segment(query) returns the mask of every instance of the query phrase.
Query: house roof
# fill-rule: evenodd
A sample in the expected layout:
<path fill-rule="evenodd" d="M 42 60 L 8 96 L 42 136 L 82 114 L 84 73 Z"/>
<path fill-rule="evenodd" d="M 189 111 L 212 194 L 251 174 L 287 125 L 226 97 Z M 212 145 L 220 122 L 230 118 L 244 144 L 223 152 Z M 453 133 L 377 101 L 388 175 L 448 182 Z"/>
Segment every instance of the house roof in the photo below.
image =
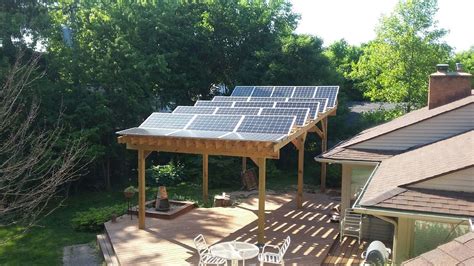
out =
<path fill-rule="evenodd" d="M 430 109 L 426 107 L 413 111 L 388 122 L 368 129 L 361 132 L 357 135 L 337 145 L 327 152 L 317 157 L 323 158 L 340 160 L 341 159 L 349 159 L 344 157 L 345 153 L 344 149 L 350 149 L 357 150 L 350 147 L 351 146 L 389 133 L 426 120 L 439 115 L 459 108 L 474 103 L 474 90 L 470 96 L 459 100 L 436 108 Z M 351 160 L 369 160 L 380 161 L 386 158 L 376 156 L 373 158 L 368 158 L 362 153 L 357 154 L 352 151 L 347 152 Z M 333 157 L 334 155 L 338 156 Z"/>
<path fill-rule="evenodd" d="M 383 160 L 391 157 L 396 154 L 398 154 L 403 151 L 398 151 L 376 150 L 358 149 L 344 148 L 335 148 L 324 154 L 319 157 L 322 158 L 326 158 L 336 160 L 351 160 L 360 161 L 379 162 Z"/>
<path fill-rule="evenodd" d="M 360 201 L 360 205 L 365 206 L 379 206 L 387 200 L 406 191 L 406 185 L 456 171 L 474 165 L 474 131 L 472 130 L 467 132 L 397 155 L 385 160 L 381 163 L 372 177 Z"/>
<path fill-rule="evenodd" d="M 432 213 L 473 217 L 474 215 L 474 193 L 463 192 L 415 188 L 401 188 L 398 193 L 381 201 L 376 204 L 377 207 L 411 211 Z"/>
<path fill-rule="evenodd" d="M 415 258 L 409 260 L 402 263 L 402 265 L 412 266 L 433 265 L 474 265 L 474 232 L 471 232 L 459 237 L 452 241 L 440 246 L 433 250 L 423 254 Z"/>

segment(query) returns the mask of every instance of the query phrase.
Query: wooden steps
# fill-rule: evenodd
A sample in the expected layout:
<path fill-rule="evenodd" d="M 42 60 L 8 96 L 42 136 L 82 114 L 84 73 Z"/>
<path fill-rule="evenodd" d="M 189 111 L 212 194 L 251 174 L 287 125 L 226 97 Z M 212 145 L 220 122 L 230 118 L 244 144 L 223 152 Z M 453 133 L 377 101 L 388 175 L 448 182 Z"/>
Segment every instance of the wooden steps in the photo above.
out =
<path fill-rule="evenodd" d="M 97 235 L 97 242 L 102 254 L 103 254 L 104 260 L 107 266 L 116 266 L 120 265 L 120 264 L 113 248 L 111 242 L 109 238 L 106 234 L 103 234 Z"/>

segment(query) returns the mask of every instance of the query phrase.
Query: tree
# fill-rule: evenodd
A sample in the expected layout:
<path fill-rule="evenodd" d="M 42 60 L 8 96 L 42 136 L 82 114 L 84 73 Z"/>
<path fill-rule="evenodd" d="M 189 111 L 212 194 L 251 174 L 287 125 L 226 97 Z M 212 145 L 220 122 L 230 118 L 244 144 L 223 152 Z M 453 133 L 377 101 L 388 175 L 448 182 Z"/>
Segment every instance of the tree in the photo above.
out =
<path fill-rule="evenodd" d="M 352 72 L 354 64 L 358 61 L 362 54 L 362 47 L 357 46 L 353 46 L 349 44 L 343 39 L 342 39 L 333 43 L 325 50 L 324 54 L 328 57 L 331 67 L 334 71 L 330 73 L 334 84 L 339 84 L 341 87 L 341 93 L 348 96 L 351 100 L 361 100 L 362 96 L 360 90 L 356 90 L 354 87 L 354 81 L 350 77 L 350 73 Z"/>
<path fill-rule="evenodd" d="M 434 66 L 438 63 L 445 61 L 449 56 L 451 48 L 441 40 L 446 33 L 446 30 L 437 28 L 437 22 L 434 17 L 438 9 L 436 0 L 409 0 L 400 1 L 392 14 L 382 17 L 379 25 L 376 30 L 377 36 L 363 50 L 363 54 L 360 59 L 355 65 L 350 77 L 356 80 L 359 88 L 364 91 L 364 95 L 372 100 L 406 103 L 406 111 L 425 105 L 427 97 L 427 76 L 434 71 Z"/>
<path fill-rule="evenodd" d="M 469 50 L 463 51 L 455 54 L 453 58 L 450 61 L 451 68 L 454 69 L 456 63 L 461 63 L 463 66 L 463 71 L 474 75 L 474 46 L 471 46 Z M 474 79 L 471 79 L 473 86 L 474 88 Z"/>
<path fill-rule="evenodd" d="M 42 130 L 38 129 L 40 125 L 36 119 L 39 107 L 36 101 L 22 96 L 40 77 L 36 75 L 39 56 L 34 56 L 23 64 L 24 56 L 19 56 L 5 80 L 0 91 L 0 226 L 7 226 L 13 224 L 21 224 L 27 228 L 35 223 L 39 217 L 45 214 L 45 210 L 51 207 L 50 202 L 66 184 L 78 177 L 87 164 L 81 160 L 84 147 L 80 140 L 66 142 L 60 138 L 61 134 L 60 119 L 56 123 L 57 129 L 53 131 Z"/>

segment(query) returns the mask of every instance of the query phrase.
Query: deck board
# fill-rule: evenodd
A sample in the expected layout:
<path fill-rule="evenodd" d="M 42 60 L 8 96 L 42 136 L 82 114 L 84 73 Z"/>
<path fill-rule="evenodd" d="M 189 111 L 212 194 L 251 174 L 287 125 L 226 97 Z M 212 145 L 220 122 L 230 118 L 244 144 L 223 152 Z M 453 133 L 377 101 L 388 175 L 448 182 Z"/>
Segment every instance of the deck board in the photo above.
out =
<path fill-rule="evenodd" d="M 246 200 L 235 207 L 203 208 L 197 208 L 172 220 L 166 220 L 146 217 L 147 230 L 138 230 L 136 216 L 131 221 L 129 216 L 123 216 L 118 218 L 116 223 L 106 222 L 106 231 L 110 239 L 118 259 L 122 265 L 182 265 L 197 264 L 199 258 L 194 247 L 193 238 L 198 234 L 202 233 L 210 245 L 220 242 L 235 240 L 257 244 L 257 215 L 258 199 L 254 197 Z M 335 249 L 333 244 L 338 238 L 338 224 L 330 223 L 330 211 L 337 203 L 326 195 L 317 193 L 304 195 L 303 209 L 296 209 L 295 194 L 273 195 L 268 195 L 266 202 L 266 243 L 279 244 L 287 235 L 291 236 L 291 244 L 285 256 L 286 265 L 318 265 L 324 262 L 329 251 Z M 354 245 L 344 242 L 342 248 L 346 251 L 359 253 L 359 247 L 353 251 Z M 353 257 L 344 255 L 341 259 L 347 262 L 359 262 Z M 256 259 L 246 261 L 246 266 L 259 263 Z"/>

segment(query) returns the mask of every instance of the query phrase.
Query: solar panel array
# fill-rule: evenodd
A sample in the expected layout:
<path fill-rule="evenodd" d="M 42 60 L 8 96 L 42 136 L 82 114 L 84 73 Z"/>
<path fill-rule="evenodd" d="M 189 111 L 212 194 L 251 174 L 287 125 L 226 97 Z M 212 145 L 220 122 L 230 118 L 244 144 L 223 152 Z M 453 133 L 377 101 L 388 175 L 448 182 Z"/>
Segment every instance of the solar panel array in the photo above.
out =
<path fill-rule="evenodd" d="M 336 106 L 339 86 L 273 86 L 275 87 L 267 86 L 236 86 L 233 91 L 231 95 L 233 97 L 237 96 L 244 97 L 268 97 L 273 98 L 277 97 L 288 98 L 327 98 L 328 102 L 327 107 L 332 108 Z M 220 101 L 223 99 L 215 99 Z M 225 97 L 224 95 L 219 97 Z M 237 100 L 241 101 L 242 99 Z"/>
<path fill-rule="evenodd" d="M 164 136 L 188 138 L 217 139 L 257 141 L 269 141 L 276 142 L 286 137 L 295 126 L 303 126 L 311 119 L 316 119 L 319 113 L 323 113 L 336 106 L 339 87 L 335 86 L 236 86 L 231 96 L 216 96 L 211 101 L 199 100 L 192 106 L 179 106 L 171 113 L 153 113 L 138 127 L 117 132 L 118 134 L 125 135 Z"/>

